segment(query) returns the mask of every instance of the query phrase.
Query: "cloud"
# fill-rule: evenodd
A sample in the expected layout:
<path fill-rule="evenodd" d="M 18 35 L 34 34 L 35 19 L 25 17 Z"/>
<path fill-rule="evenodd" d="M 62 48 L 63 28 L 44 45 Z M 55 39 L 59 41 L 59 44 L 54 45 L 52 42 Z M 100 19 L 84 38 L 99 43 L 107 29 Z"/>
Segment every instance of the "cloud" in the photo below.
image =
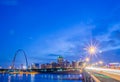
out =
<path fill-rule="evenodd" d="M 32 54 L 36 54 L 32 56 L 34 56 L 39 57 L 37 58 L 43 57 L 45 58 L 46 56 L 50 58 L 53 57 L 53 58 L 58 55 L 61 55 L 66 58 L 73 57 L 74 55 L 74 58 L 82 57 L 83 56 L 81 50 L 82 52 L 83 48 L 82 49 L 84 41 L 88 40 L 91 37 L 89 37 L 91 34 L 91 29 L 95 28 L 94 27 L 93 25 L 87 24 L 82 24 L 84 23 L 80 24 L 75 26 L 73 26 L 69 28 L 64 28 L 63 30 L 59 31 L 55 34 L 48 34 L 50 35 L 43 37 L 45 38 L 41 40 L 41 38 L 39 39 L 30 46 L 29 47 L 30 49 L 34 49 L 31 51 L 35 51 L 30 53 Z M 52 53 L 54 54 L 51 54 Z"/>
<path fill-rule="evenodd" d="M 113 31 L 110 36 L 110 38 L 117 40 L 120 40 L 120 29 Z"/>
<path fill-rule="evenodd" d="M 112 48 L 112 44 L 114 46 L 118 44 L 118 40 L 120 39 L 120 27 L 119 29 L 120 25 L 120 24 L 112 24 L 114 25 L 109 25 L 109 28 L 106 28 L 106 32 L 103 32 L 103 34 L 99 34 L 99 33 L 98 31 L 98 35 L 93 36 L 101 42 L 101 44 L 104 44 L 105 42 L 105 44 L 110 46 L 110 44 Z"/>
<path fill-rule="evenodd" d="M 54 57 L 58 57 L 60 55 L 58 54 L 49 54 L 46 56 Z"/>
<path fill-rule="evenodd" d="M 108 62 L 120 62 L 120 59 L 119 61 L 120 55 L 119 56 L 120 52 L 120 48 L 116 49 L 118 48 L 114 49 L 113 49 L 106 51 L 104 51 L 101 56 L 101 60 L 102 58 L 105 62 L 106 60 L 106 64 Z"/>
<path fill-rule="evenodd" d="M 68 28 L 66 28 L 60 31 L 55 34 L 49 34 L 49 37 L 46 36 L 44 40 L 42 41 L 38 39 L 38 40 L 35 44 L 31 45 L 32 49 L 34 49 L 36 53 L 37 52 L 35 56 L 39 59 L 39 58 L 43 57 L 43 59 L 47 59 L 45 58 L 48 57 L 48 59 L 56 59 L 56 56 L 61 55 L 66 59 L 70 59 L 70 60 L 74 59 L 78 60 L 78 59 L 86 57 L 86 55 L 87 55 L 83 49 L 86 45 L 86 43 L 89 43 L 91 39 L 92 38 L 93 38 L 92 40 L 97 42 L 99 45 L 100 51 L 101 49 L 103 53 L 101 54 L 106 54 L 110 51 L 111 52 L 112 50 L 116 50 L 120 49 L 120 42 L 118 41 L 119 39 L 119 32 L 120 28 L 118 28 L 120 25 L 118 24 L 108 25 L 109 27 L 101 34 L 102 33 L 98 30 L 95 30 L 99 33 L 92 35 L 93 29 L 94 31 L 97 27 L 95 25 L 87 24 L 89 25 L 85 24 L 82 23 L 82 24 Z M 120 52 L 116 53 L 117 54 Z M 43 45 L 40 45 L 41 44 Z M 107 53 L 104 53 L 105 52 Z M 51 54 L 52 53 L 54 54 Z"/>

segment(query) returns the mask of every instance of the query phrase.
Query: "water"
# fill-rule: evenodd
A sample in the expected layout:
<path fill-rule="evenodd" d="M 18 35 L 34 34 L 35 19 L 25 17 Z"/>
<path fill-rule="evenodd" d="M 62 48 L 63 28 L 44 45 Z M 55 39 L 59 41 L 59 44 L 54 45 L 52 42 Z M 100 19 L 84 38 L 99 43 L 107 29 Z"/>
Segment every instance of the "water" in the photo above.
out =
<path fill-rule="evenodd" d="M 51 74 L 38 74 L 34 75 L 28 74 L 0 74 L 0 82 L 83 82 L 80 80 L 65 80 L 65 78 L 78 78 L 82 76 L 80 75 L 65 75 Z"/>

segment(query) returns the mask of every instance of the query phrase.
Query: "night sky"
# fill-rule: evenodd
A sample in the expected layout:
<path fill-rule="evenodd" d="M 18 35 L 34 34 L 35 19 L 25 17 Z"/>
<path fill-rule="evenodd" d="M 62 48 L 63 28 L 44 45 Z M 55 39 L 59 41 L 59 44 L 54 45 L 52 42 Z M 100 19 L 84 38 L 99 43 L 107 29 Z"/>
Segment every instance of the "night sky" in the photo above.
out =
<path fill-rule="evenodd" d="M 120 1 L 118 0 L 0 0 L 0 66 L 9 66 L 13 60 L 14 54 L 18 49 L 23 49 L 26 53 L 28 58 L 29 64 L 32 63 L 44 63 L 54 61 L 56 61 L 57 56 L 62 55 L 65 59 L 70 60 L 79 60 L 80 58 L 84 58 L 86 55 L 84 48 L 84 46 L 92 40 L 93 42 L 97 42 L 100 53 L 94 57 L 97 61 L 99 59 L 108 62 L 120 62 Z M 20 52 L 16 59 L 16 63 L 18 63 L 25 62 L 24 57 Z"/>

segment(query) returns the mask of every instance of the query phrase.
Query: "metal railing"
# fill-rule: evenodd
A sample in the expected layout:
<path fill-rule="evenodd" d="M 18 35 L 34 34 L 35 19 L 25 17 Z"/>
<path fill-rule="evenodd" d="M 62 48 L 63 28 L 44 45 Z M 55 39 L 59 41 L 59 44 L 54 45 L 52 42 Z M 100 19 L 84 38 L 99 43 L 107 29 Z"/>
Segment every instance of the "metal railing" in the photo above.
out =
<path fill-rule="evenodd" d="M 84 70 L 83 71 L 83 82 L 100 82 L 100 80 L 99 80 L 92 74 L 91 73 Z"/>

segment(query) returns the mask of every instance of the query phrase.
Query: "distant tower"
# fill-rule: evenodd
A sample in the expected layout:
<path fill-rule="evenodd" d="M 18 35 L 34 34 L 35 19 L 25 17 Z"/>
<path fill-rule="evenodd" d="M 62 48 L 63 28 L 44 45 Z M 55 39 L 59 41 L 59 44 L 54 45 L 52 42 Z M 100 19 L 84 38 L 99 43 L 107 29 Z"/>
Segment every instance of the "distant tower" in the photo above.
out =
<path fill-rule="evenodd" d="M 57 62 L 58 60 L 58 66 L 62 68 L 64 67 L 64 60 L 62 56 L 58 56 Z"/>
<path fill-rule="evenodd" d="M 58 56 L 58 60 L 57 58 L 58 64 L 62 64 L 64 60 L 62 56 Z"/>

